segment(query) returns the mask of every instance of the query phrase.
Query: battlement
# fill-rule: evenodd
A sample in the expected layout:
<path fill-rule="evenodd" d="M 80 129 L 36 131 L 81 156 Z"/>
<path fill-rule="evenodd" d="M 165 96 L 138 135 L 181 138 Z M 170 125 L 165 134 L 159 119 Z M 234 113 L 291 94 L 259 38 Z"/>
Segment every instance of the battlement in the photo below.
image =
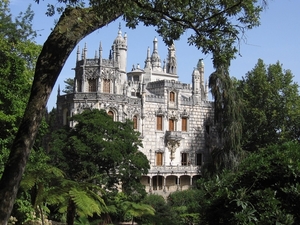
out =
<path fill-rule="evenodd" d="M 152 95 L 146 95 L 146 100 L 147 102 L 151 102 L 164 103 L 165 99 L 164 96 Z"/>

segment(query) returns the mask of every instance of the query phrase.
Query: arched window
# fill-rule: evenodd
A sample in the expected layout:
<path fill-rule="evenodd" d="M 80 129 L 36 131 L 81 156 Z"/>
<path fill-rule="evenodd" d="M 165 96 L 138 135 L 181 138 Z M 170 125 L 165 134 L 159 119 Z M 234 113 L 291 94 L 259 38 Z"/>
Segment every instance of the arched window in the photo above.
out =
<path fill-rule="evenodd" d="M 103 92 L 106 93 L 110 93 L 110 80 L 108 79 L 104 79 L 103 82 Z"/>
<path fill-rule="evenodd" d="M 138 120 L 137 116 L 134 116 L 133 119 L 133 129 L 138 129 Z"/>
<path fill-rule="evenodd" d="M 175 102 L 175 93 L 172 91 L 171 90 L 170 94 L 169 98 L 170 96 L 169 101 L 171 102 Z"/>
<path fill-rule="evenodd" d="M 114 115 L 113 111 L 110 110 L 110 112 L 109 110 L 107 114 L 114 120 Z"/>
<path fill-rule="evenodd" d="M 96 79 L 88 79 L 88 91 L 91 92 L 96 92 Z"/>

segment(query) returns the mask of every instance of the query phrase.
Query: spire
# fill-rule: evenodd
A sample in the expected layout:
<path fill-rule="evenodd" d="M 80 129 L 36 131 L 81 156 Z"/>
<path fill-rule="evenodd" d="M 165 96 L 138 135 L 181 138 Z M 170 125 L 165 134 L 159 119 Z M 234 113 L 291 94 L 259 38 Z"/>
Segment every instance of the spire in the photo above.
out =
<path fill-rule="evenodd" d="M 77 50 L 77 61 L 81 60 L 80 59 L 80 49 L 78 45 Z"/>
<path fill-rule="evenodd" d="M 57 95 L 60 96 L 60 85 L 58 85 L 58 91 Z"/>
<path fill-rule="evenodd" d="M 143 68 L 151 68 L 151 62 L 150 53 L 150 49 L 148 46 L 147 51 L 147 57 L 145 61 L 145 67 Z"/>
<path fill-rule="evenodd" d="M 118 37 L 120 35 L 121 36 L 122 35 L 121 28 L 121 22 L 119 22 L 119 26 Z"/>
<path fill-rule="evenodd" d="M 177 74 L 177 64 L 176 55 L 176 51 L 174 43 L 171 43 L 173 44 L 168 47 L 168 54 L 167 67 L 167 71 L 165 72 L 172 74 Z"/>
<path fill-rule="evenodd" d="M 102 44 L 100 40 L 99 49 L 99 55 L 100 65 L 102 62 Z"/>
<path fill-rule="evenodd" d="M 166 60 L 163 60 L 163 71 L 166 72 Z"/>
<path fill-rule="evenodd" d="M 157 41 L 158 43 L 156 36 L 153 41 L 153 52 L 151 57 L 151 61 L 153 70 L 160 71 L 162 71 L 161 65 L 161 61 L 160 57 L 158 53 L 158 45 Z"/>
<path fill-rule="evenodd" d="M 204 88 L 204 63 L 202 58 L 200 59 L 199 60 L 197 64 L 197 69 L 199 70 L 200 76 L 200 82 L 202 87 Z"/>
<path fill-rule="evenodd" d="M 95 51 L 95 57 L 93 58 L 97 59 L 98 57 L 96 49 Z"/>
<path fill-rule="evenodd" d="M 84 51 L 84 59 L 87 59 L 87 44 L 85 42 Z"/>

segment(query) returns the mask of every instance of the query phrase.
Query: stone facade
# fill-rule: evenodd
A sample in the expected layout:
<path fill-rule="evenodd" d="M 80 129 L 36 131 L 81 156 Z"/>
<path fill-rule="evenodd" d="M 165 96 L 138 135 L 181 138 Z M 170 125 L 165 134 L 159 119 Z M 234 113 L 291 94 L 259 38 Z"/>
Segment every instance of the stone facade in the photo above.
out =
<path fill-rule="evenodd" d="M 141 134 L 144 147 L 140 149 L 147 157 L 151 166 L 150 172 L 142 178 L 142 182 L 149 193 L 167 194 L 174 191 L 187 189 L 193 185 L 195 180 L 201 176 L 201 165 L 209 160 L 209 145 L 212 141 L 212 136 L 214 132 L 213 119 L 213 107 L 212 102 L 208 101 L 208 88 L 204 81 L 204 65 L 203 60 L 199 60 L 198 64 L 192 72 L 192 85 L 178 82 L 176 52 L 174 44 L 168 48 L 167 60 L 162 65 L 158 50 L 157 38 L 153 42 L 153 51 L 151 55 L 148 47 L 144 70 L 138 65 L 129 72 L 126 72 L 127 53 L 127 35 L 122 36 L 120 28 L 117 36 L 114 41 L 110 53 L 109 59 L 102 59 L 102 47 L 100 43 L 99 54 L 92 59 L 87 58 L 87 50 L 85 46 L 82 52 L 78 48 L 74 82 L 74 89 L 73 93 L 62 95 L 58 90 L 57 103 L 59 124 L 74 126 L 67 118 L 86 109 L 103 109 L 117 121 L 124 121 L 129 118 L 133 120 L 134 126 Z"/>

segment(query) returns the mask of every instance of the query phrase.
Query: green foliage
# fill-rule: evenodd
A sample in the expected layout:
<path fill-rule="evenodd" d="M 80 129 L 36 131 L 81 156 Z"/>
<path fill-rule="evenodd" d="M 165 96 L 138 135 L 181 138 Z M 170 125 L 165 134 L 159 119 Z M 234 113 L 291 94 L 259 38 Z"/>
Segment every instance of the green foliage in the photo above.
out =
<path fill-rule="evenodd" d="M 163 197 L 159 195 L 149 194 L 151 195 L 147 195 L 143 200 L 142 203 L 150 205 L 155 209 L 155 215 L 148 215 L 141 218 L 137 220 L 139 224 L 155 224 L 159 225 L 168 224 L 176 224 L 176 222 L 175 215 L 172 213 L 170 205 L 168 205 Z"/>
<path fill-rule="evenodd" d="M 61 92 L 67 93 L 65 94 L 73 93 L 74 83 L 74 79 L 68 78 L 64 80 L 65 85 L 65 89 Z"/>
<path fill-rule="evenodd" d="M 209 87 L 211 88 L 211 92 L 214 98 L 214 116 L 219 140 L 215 143 L 211 143 L 210 150 L 211 148 L 212 163 L 206 165 L 203 169 L 204 175 L 207 175 L 221 172 L 224 169 L 234 169 L 242 158 L 241 145 L 243 116 L 242 111 L 242 103 L 239 94 L 234 86 L 234 82 L 229 75 L 227 67 L 221 67 L 211 74 L 209 80 Z"/>
<path fill-rule="evenodd" d="M 244 107 L 243 113 L 244 117 L 243 142 L 243 149 L 250 151 L 255 151 L 270 144 L 281 143 L 292 140 L 299 140 L 300 130 L 299 131 L 300 123 L 300 99 L 298 91 L 299 87 L 296 83 L 293 82 L 293 76 L 290 70 L 283 70 L 282 66 L 279 62 L 267 66 L 263 62 L 263 60 L 259 59 L 253 70 L 247 73 L 244 79 L 238 83 L 238 89 L 243 101 Z"/>
<path fill-rule="evenodd" d="M 300 215 L 298 210 L 300 197 L 300 187 L 299 182 L 300 166 L 299 162 L 300 156 L 300 146 L 298 143 L 291 142 L 281 145 L 274 145 L 256 153 L 253 153 L 239 165 L 237 172 L 224 172 L 219 178 L 218 176 L 209 181 L 201 181 L 198 183 L 199 187 L 199 198 L 202 199 L 200 206 L 200 224 L 282 224 L 299 224 L 300 220 Z"/>
<path fill-rule="evenodd" d="M 201 199 L 199 198 L 199 194 L 197 190 L 195 189 L 190 189 L 188 190 L 175 192 L 169 195 L 168 199 L 168 205 L 170 205 L 172 212 L 176 217 L 176 220 L 178 224 L 187 224 L 185 225 L 194 224 L 198 224 L 199 222 L 199 211 L 200 207 L 199 204 L 201 204 Z"/>
<path fill-rule="evenodd" d="M 94 182 L 104 185 L 110 190 L 116 190 L 117 186 L 121 181 L 123 191 L 133 197 L 139 198 L 144 195 L 145 191 L 140 182 L 141 175 L 146 174 L 150 165 L 145 155 L 138 150 L 141 145 L 139 138 L 139 133 L 133 130 L 131 121 L 121 122 L 115 122 L 109 117 L 105 111 L 93 110 L 91 111 L 86 111 L 73 117 L 74 123 L 76 123 L 75 127 L 71 129 L 67 128 L 67 132 L 60 130 L 55 134 L 59 139 L 54 140 L 60 145 L 55 144 L 53 147 L 55 153 L 55 157 L 59 167 L 66 171 L 68 177 L 74 181 L 89 180 L 100 175 L 101 179 L 94 179 Z"/>
<path fill-rule="evenodd" d="M 36 34 L 32 29 L 32 23 L 33 13 L 29 7 L 26 12 L 21 13 L 14 21 L 10 13 L 8 1 L 2 1 L 0 5 L 0 59 L 1 63 L 0 68 L 0 73 L 1 77 L 0 84 L 0 118 L 1 132 L 0 136 L 1 148 L 4 149 L 11 145 L 13 139 L 22 117 L 28 100 L 32 81 L 35 62 L 40 51 L 41 47 L 35 44 L 32 39 Z"/>
<path fill-rule="evenodd" d="M 125 201 L 122 203 L 122 207 L 125 213 L 125 216 L 130 217 L 134 220 L 134 218 L 138 218 L 142 217 L 146 215 L 152 215 L 152 217 L 155 213 L 155 209 L 151 206 L 147 204 L 131 202 L 129 201 Z"/>
<path fill-rule="evenodd" d="M 133 130 L 131 121 L 126 121 L 125 123 L 115 122 L 110 118 L 105 111 L 93 110 L 89 110 L 72 117 L 75 128 L 70 128 L 66 127 L 57 131 L 52 134 L 51 152 L 52 162 L 64 171 L 69 179 L 78 184 L 82 183 L 87 185 L 88 183 L 101 186 L 109 191 L 103 196 L 108 206 L 104 211 L 102 207 L 98 209 L 93 207 L 98 205 L 85 200 L 84 192 L 76 186 L 76 189 L 70 189 L 67 193 L 76 205 L 76 211 L 79 216 L 92 216 L 83 210 L 89 210 L 94 213 L 104 213 L 101 217 L 124 214 L 125 210 L 122 208 L 126 201 L 133 204 L 145 195 L 145 191 L 140 182 L 140 176 L 148 172 L 149 164 L 147 158 L 138 149 L 141 144 L 139 137 L 139 133 Z M 128 194 L 123 200 L 116 198 L 115 194 L 118 190 L 119 184 L 122 184 L 123 194 Z M 137 213 L 137 209 L 133 207 L 132 209 L 126 209 L 131 216 L 139 216 L 130 211 L 134 209 Z M 59 212 L 67 212 L 67 207 L 63 207 Z M 64 206 L 69 205 L 65 201 Z M 94 210 L 89 209 L 92 205 Z M 91 200 L 95 199 L 95 195 Z"/>

